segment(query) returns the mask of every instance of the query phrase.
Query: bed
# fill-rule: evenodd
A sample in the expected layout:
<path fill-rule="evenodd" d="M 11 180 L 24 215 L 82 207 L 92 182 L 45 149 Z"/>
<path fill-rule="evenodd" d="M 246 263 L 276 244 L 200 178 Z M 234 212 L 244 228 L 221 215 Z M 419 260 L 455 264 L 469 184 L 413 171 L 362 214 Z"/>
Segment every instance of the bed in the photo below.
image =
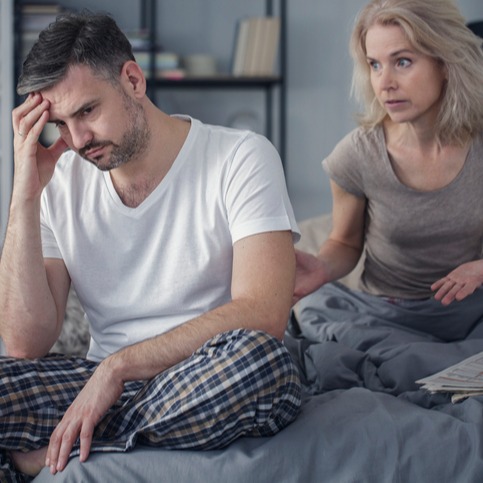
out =
<path fill-rule="evenodd" d="M 355 321 L 350 330 L 336 330 L 330 339 L 307 341 L 287 333 L 286 341 L 298 363 L 304 382 L 304 402 L 298 419 L 280 433 L 270 438 L 241 438 L 221 451 L 170 451 L 157 448 L 138 447 L 129 453 L 92 454 L 83 465 L 74 457 L 63 472 L 53 478 L 45 468 L 35 479 L 34 483 L 115 482 L 205 482 L 256 483 L 279 482 L 356 483 L 483 482 L 483 397 L 473 397 L 453 405 L 448 394 L 432 394 L 420 388 L 415 381 L 483 350 L 483 323 L 475 327 L 464 340 L 446 341 L 429 333 L 375 325 L 369 328 L 361 326 Z M 330 216 L 325 215 L 300 223 L 302 238 L 298 246 L 313 253 L 330 230 Z M 86 337 L 77 318 L 81 312 L 74 299 L 69 302 L 66 329 L 56 349 L 81 352 L 81 347 L 68 347 L 69 343 Z M 361 268 L 361 264 L 343 281 L 344 286 L 355 287 Z M 300 323 L 305 312 L 295 310 L 294 315 Z"/>

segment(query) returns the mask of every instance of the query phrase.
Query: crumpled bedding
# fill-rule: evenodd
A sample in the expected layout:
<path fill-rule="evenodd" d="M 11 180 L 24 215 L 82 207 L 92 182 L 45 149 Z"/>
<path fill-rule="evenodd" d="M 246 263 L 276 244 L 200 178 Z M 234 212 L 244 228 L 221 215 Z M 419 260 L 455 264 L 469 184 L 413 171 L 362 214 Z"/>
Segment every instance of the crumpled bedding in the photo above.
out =
<path fill-rule="evenodd" d="M 34 483 L 59 482 L 202 482 L 265 483 L 269 482 L 332 483 L 429 483 L 470 483 L 483 481 L 483 397 L 470 398 L 453 405 L 448 394 L 432 394 L 420 388 L 415 381 L 483 350 L 483 322 L 467 324 L 434 324 L 434 329 L 419 330 L 410 324 L 404 325 L 387 324 L 383 319 L 369 321 L 363 317 L 346 320 L 317 321 L 313 310 L 301 309 L 291 322 L 285 341 L 297 361 L 304 380 L 305 398 L 301 413 L 297 420 L 275 436 L 268 438 L 241 438 L 225 449 L 216 451 L 172 451 L 139 447 L 126 454 L 92 454 L 84 465 L 73 459 L 62 474 L 51 477 L 45 468 Z"/>

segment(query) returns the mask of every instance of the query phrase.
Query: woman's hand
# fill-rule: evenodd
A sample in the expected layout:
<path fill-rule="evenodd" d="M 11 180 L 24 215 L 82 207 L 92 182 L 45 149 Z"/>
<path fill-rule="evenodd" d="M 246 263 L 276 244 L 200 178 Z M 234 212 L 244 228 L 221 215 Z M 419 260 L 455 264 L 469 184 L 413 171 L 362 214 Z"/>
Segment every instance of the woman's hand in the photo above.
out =
<path fill-rule="evenodd" d="M 295 250 L 296 258 L 296 276 L 293 300 L 294 304 L 302 298 L 320 288 L 327 280 L 325 264 L 315 256 L 299 250 Z"/>
<path fill-rule="evenodd" d="M 469 262 L 461 265 L 444 277 L 436 282 L 431 286 L 431 290 L 436 291 L 434 298 L 440 301 L 444 305 L 448 305 L 454 301 L 460 301 L 472 294 L 478 288 L 483 284 L 483 260 L 476 260 L 478 261 Z"/>

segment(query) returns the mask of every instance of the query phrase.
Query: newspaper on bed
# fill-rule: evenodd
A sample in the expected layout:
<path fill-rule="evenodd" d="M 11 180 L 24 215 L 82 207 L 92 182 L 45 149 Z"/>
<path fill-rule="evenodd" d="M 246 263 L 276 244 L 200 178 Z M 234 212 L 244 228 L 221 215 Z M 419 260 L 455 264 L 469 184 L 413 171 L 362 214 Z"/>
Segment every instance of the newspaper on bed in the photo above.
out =
<path fill-rule="evenodd" d="M 483 352 L 479 353 L 464 360 L 463 361 L 433 375 L 416 381 L 417 384 L 422 384 L 422 388 L 432 392 L 447 392 L 452 393 L 452 402 L 457 402 L 472 396 L 483 395 Z"/>

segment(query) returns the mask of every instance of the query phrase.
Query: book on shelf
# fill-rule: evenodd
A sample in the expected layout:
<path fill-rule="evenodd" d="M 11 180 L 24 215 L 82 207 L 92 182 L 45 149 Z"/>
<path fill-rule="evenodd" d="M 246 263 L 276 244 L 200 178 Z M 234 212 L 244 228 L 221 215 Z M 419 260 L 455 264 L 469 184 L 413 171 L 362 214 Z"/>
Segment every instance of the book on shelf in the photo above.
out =
<path fill-rule="evenodd" d="M 57 16 L 64 11 L 63 7 L 57 2 L 47 2 L 43 3 L 26 3 L 21 5 L 21 21 L 22 43 L 22 50 L 21 54 L 23 60 L 24 59 L 37 39 L 40 32 L 56 20 Z"/>
<path fill-rule="evenodd" d="M 451 393 L 453 402 L 457 402 L 472 396 L 476 396 L 483 395 L 483 352 L 481 352 L 428 377 L 415 381 L 423 386 L 422 388 L 434 393 L 440 392 Z"/>
<path fill-rule="evenodd" d="M 124 32 L 130 43 L 134 52 L 141 51 L 149 51 L 151 47 L 150 42 L 149 35 L 149 31 L 146 29 L 139 29 L 135 30 L 132 30 Z"/>
<path fill-rule="evenodd" d="M 22 27 L 23 31 L 35 31 L 39 32 L 45 28 L 51 23 L 55 21 L 56 18 L 63 10 L 62 6 L 58 3 L 29 4 L 23 4 L 21 8 L 22 20 Z"/>
<path fill-rule="evenodd" d="M 243 75 L 244 63 L 247 47 L 249 31 L 248 33 L 249 22 L 245 20 L 238 22 L 237 31 L 235 43 L 233 60 L 232 73 L 233 75 L 238 76 Z"/>
<path fill-rule="evenodd" d="M 237 30 L 235 40 L 232 67 L 232 75 L 237 76 L 274 76 L 280 39 L 280 17 L 268 16 L 270 17 L 251 17 L 243 19 L 238 22 Z"/>
<path fill-rule="evenodd" d="M 23 14 L 52 14 L 57 15 L 62 9 L 59 3 L 55 2 L 46 2 L 42 3 L 23 3 L 21 9 Z"/>

